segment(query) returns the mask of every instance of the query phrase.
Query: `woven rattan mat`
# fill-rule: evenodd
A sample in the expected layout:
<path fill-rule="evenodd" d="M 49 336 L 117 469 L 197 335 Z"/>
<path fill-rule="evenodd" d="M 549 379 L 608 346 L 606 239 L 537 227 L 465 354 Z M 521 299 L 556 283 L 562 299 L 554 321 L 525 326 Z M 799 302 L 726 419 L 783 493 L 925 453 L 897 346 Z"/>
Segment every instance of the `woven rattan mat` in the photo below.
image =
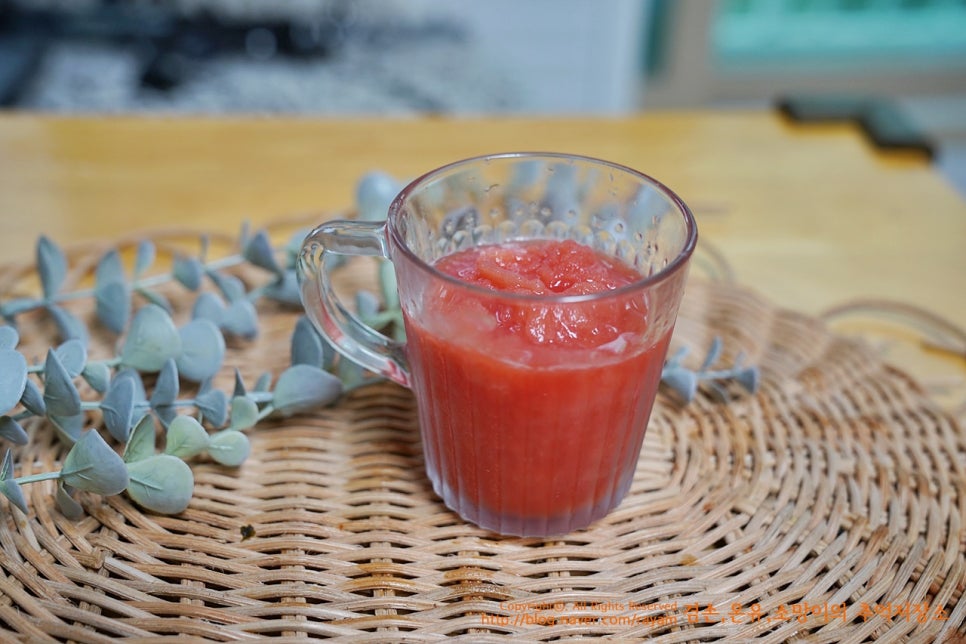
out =
<path fill-rule="evenodd" d="M 355 391 L 335 406 L 308 415 L 263 423 L 250 434 L 254 453 L 240 470 L 204 463 L 195 466 L 196 494 L 188 510 L 174 517 L 144 513 L 123 497 L 80 497 L 90 516 L 76 522 L 64 518 L 52 504 L 53 482 L 27 486 L 29 515 L 0 504 L 0 639 L 102 641 L 124 638 L 144 640 L 178 634 L 213 640 L 334 636 L 349 641 L 433 640 L 462 634 L 469 642 L 502 639 L 541 641 L 600 636 L 622 641 L 652 638 L 661 642 L 765 641 L 770 642 L 963 641 L 966 612 L 966 433 L 928 398 L 915 381 L 883 363 L 865 345 L 833 335 L 815 319 L 777 308 L 742 287 L 691 278 L 674 339 L 700 355 L 714 336 L 722 336 L 728 355 L 742 350 L 763 369 L 760 392 L 724 403 L 705 393 L 687 407 L 660 393 L 630 495 L 610 516 L 584 531 L 551 540 L 502 538 L 461 521 L 434 496 L 424 475 L 414 400 L 406 390 L 385 382 Z M 262 335 L 256 343 L 231 349 L 225 371 L 239 365 L 249 380 L 263 370 L 281 371 L 288 363 L 288 342 L 297 312 L 262 306 Z M 48 428 L 31 426 L 32 443 L 18 453 L 19 474 L 55 469 L 63 453 Z M 22 328 L 22 345 L 49 340 Z M 190 306 L 187 295 L 174 304 L 182 318 Z M 351 288 L 369 278 L 346 273 Z M 21 278 L 7 271 L 5 291 Z M 94 343 L 112 340 L 94 333 Z"/>

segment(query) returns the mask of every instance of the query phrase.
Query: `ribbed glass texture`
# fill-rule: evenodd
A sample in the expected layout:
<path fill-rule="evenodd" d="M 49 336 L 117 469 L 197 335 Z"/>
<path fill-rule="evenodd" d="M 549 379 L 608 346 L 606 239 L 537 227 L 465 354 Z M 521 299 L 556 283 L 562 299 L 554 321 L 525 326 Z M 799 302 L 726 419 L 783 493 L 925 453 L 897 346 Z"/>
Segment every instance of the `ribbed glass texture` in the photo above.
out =
<path fill-rule="evenodd" d="M 423 177 L 405 189 L 390 208 L 388 238 L 406 324 L 406 352 L 418 405 L 427 472 L 437 494 L 463 518 L 502 534 L 541 536 L 563 534 L 589 525 L 617 506 L 630 487 L 683 288 L 687 263 L 696 240 L 694 221 L 685 205 L 665 186 L 628 168 L 591 159 L 558 155 L 504 155 L 454 164 Z M 433 265 L 442 257 L 480 246 L 547 239 L 572 240 L 636 269 L 641 278 L 615 290 L 579 296 L 533 295 L 487 290 L 440 273 Z M 584 338 L 576 345 L 529 343 L 494 326 L 515 316 L 532 321 L 595 321 L 608 328 L 608 340 L 598 345 Z"/>

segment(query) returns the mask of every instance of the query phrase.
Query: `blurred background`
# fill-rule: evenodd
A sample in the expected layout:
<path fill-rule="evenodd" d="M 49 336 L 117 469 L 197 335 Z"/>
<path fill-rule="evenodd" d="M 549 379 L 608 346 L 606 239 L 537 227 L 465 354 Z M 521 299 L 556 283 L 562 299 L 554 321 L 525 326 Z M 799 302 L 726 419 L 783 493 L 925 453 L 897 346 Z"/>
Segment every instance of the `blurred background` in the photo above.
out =
<path fill-rule="evenodd" d="M 624 114 L 655 109 L 770 107 L 796 97 L 832 98 L 840 112 L 872 97 L 889 106 L 882 126 L 929 141 L 941 171 L 966 195 L 966 0 L 488 0 L 484 2 L 427 0 L 0 0 L 0 108 L 11 110 L 94 113 L 240 113 L 339 116 Z"/>

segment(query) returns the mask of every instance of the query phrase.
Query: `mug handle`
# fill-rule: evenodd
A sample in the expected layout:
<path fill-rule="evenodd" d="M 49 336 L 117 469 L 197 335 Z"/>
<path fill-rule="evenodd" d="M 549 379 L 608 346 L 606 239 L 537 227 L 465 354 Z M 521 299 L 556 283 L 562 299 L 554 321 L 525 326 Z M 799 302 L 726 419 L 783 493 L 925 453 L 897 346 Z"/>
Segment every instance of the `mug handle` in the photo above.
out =
<path fill-rule="evenodd" d="M 335 295 L 325 261 L 326 254 L 382 257 L 389 260 L 385 222 L 352 221 L 336 220 L 317 226 L 304 240 L 297 262 L 297 274 L 301 300 L 308 317 L 318 331 L 346 358 L 375 373 L 409 388 L 411 380 L 409 367 L 405 354 L 405 344 L 392 340 L 359 321 Z"/>

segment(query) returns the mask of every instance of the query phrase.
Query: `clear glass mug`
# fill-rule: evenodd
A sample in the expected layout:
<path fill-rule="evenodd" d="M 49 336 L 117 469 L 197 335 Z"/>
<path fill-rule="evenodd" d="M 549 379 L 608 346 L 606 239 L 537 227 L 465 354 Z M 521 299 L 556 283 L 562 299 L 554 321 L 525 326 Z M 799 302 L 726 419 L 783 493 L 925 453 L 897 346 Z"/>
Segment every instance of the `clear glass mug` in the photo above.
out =
<path fill-rule="evenodd" d="M 303 304 L 311 321 L 345 357 L 414 391 L 416 397 L 426 470 L 435 491 L 462 518 L 499 533 L 526 536 L 556 536 L 587 526 L 616 507 L 630 488 L 697 236 L 694 218 L 682 200 L 660 182 L 629 168 L 593 158 L 551 153 L 509 153 L 463 160 L 432 171 L 407 185 L 392 202 L 385 222 L 330 221 L 308 234 L 300 253 L 298 273 Z M 582 295 L 534 295 L 487 289 L 444 273 L 433 267 L 438 258 L 479 246 L 513 243 L 523 240 L 573 240 L 637 270 L 639 279 L 617 289 Z M 406 330 L 406 342 L 395 342 L 361 323 L 334 294 L 325 260 L 329 254 L 381 256 L 393 262 Z"/>

